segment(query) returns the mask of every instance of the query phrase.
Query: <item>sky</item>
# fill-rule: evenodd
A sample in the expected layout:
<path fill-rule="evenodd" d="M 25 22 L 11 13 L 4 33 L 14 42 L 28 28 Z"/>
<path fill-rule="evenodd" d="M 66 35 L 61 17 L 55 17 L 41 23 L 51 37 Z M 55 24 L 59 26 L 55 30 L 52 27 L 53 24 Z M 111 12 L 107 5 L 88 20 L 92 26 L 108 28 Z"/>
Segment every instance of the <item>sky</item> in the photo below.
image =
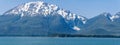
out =
<path fill-rule="evenodd" d="M 84 16 L 84 17 L 91 18 L 100 14 L 104 12 L 108 12 L 114 15 L 115 13 L 120 12 L 120 0 L 0 0 L 0 14 L 2 14 L 7 11 L 15 7 L 24 3 L 30 2 L 33 1 L 42 1 L 48 3 L 57 5 L 61 8 L 66 9 L 64 10 L 69 10 L 73 13 Z"/>

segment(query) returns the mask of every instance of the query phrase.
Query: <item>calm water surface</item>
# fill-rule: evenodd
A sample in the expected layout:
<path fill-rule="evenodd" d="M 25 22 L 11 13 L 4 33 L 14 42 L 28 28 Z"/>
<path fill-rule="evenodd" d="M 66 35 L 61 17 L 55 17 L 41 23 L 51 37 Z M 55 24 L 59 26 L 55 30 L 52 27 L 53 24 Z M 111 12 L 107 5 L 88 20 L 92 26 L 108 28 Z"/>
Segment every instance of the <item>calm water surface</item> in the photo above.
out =
<path fill-rule="evenodd" d="M 78 37 L 74 38 L 69 37 L 67 38 L 63 38 L 49 37 L 0 37 L 0 45 L 120 45 L 120 38 L 76 38 Z"/>

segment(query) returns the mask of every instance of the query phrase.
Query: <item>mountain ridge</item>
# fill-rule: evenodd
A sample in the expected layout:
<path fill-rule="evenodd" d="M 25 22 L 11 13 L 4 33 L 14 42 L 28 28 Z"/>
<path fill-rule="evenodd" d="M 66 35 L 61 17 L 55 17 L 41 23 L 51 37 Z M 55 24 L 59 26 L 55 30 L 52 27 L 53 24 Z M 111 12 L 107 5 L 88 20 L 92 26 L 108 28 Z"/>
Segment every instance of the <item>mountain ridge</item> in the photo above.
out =
<path fill-rule="evenodd" d="M 63 34 L 75 34 L 92 35 L 120 35 L 119 31 L 120 29 L 120 12 L 119 12 L 114 15 L 109 14 L 111 13 L 105 13 L 107 12 L 102 13 L 99 15 L 92 18 L 88 19 L 86 17 L 72 13 L 68 10 L 66 10 L 62 9 L 57 6 L 53 4 L 46 3 L 41 1 L 36 1 L 38 2 L 29 2 L 18 6 L 6 12 L 2 15 L 0 17 L 1 18 L 0 21 L 0 27 L 4 27 L 2 28 L 0 28 L 0 30 L 2 33 L 0 35 L 4 34 L 7 35 L 49 35 L 56 34 L 54 35 Z"/>

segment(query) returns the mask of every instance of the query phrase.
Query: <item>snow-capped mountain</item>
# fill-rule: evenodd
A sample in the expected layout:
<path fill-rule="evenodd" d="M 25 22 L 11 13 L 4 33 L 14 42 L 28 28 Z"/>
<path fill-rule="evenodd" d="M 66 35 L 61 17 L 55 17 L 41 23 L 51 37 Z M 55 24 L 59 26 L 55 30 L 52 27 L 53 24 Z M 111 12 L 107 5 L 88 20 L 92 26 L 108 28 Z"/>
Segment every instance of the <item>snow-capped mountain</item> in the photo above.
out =
<path fill-rule="evenodd" d="M 29 2 L 18 6 L 4 13 L 4 15 L 11 15 L 9 14 L 16 15 L 21 15 L 21 17 L 26 16 L 32 16 L 41 15 L 45 16 L 52 15 L 50 16 L 56 15 L 60 15 L 65 19 L 66 23 L 68 23 L 71 27 L 72 28 L 76 30 L 80 30 L 80 27 L 82 27 L 83 24 L 84 25 L 86 23 L 87 19 L 85 17 L 78 15 L 75 14 L 70 12 L 71 11 L 69 11 L 62 9 L 61 9 L 57 6 L 53 4 L 51 4 L 45 3 L 41 1 L 36 1 L 38 2 Z M 78 23 L 79 23 L 79 24 L 78 25 Z M 80 26 L 80 25 L 81 25 L 81 26 Z"/>
<path fill-rule="evenodd" d="M 120 19 L 118 15 L 118 12 L 116 15 L 112 15 L 109 13 L 103 13 L 90 19 L 86 22 L 84 30 L 83 30 L 80 32 L 78 33 L 89 35 L 120 35 L 120 30 L 119 32 L 120 28 Z M 119 23 L 118 21 L 119 19 Z"/>
<path fill-rule="evenodd" d="M 111 15 L 110 13 L 106 13 L 106 12 L 94 17 L 90 19 L 88 19 L 80 15 L 79 15 L 72 13 L 68 10 L 62 9 L 56 5 L 47 3 L 41 1 L 37 1 L 35 2 L 31 2 L 25 3 L 21 5 L 17 6 L 14 8 L 6 12 L 2 15 L 0 17 L 0 35 L 25 35 L 23 36 L 27 35 L 28 37 L 28 35 L 32 36 L 36 35 L 43 36 L 49 36 L 59 34 L 70 34 L 75 35 L 75 34 L 79 35 L 83 34 L 84 35 L 120 35 L 120 12 L 115 14 L 116 15 Z"/>
<path fill-rule="evenodd" d="M 38 1 L 34 2 L 31 2 L 25 3 L 21 5 L 17 6 L 14 8 L 6 12 L 2 15 L 0 17 L 0 33 L 1 31 L 0 35 L 28 35 L 26 36 L 31 35 L 36 35 L 45 36 L 57 34 L 76 34 L 76 32 L 81 30 L 83 29 L 83 25 L 85 25 L 87 20 L 88 19 L 84 17 L 70 12 L 71 11 L 59 8 L 57 5 L 41 2 L 43 1 Z"/>
<path fill-rule="evenodd" d="M 83 21 L 84 24 L 86 20 L 86 18 L 85 17 L 78 15 L 75 14 L 70 12 L 70 11 L 62 9 L 61 9 L 57 6 L 53 4 L 51 4 L 45 3 L 41 1 L 36 1 L 38 2 L 29 2 L 22 5 L 20 5 L 4 13 L 4 15 L 11 14 L 21 14 L 21 17 L 24 16 L 28 15 L 29 16 L 44 15 L 45 16 L 50 15 L 54 15 L 58 14 L 62 16 L 62 17 L 67 19 L 68 20 L 75 20 L 75 18 L 77 18 Z"/>

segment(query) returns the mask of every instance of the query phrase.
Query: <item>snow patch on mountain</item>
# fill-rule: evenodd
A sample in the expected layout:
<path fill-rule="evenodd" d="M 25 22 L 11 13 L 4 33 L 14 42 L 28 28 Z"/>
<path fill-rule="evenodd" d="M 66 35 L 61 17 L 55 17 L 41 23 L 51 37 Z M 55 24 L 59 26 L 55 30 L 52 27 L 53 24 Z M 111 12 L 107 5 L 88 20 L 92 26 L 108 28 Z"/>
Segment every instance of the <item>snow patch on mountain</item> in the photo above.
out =
<path fill-rule="evenodd" d="M 80 29 L 79 27 L 75 26 L 72 28 L 77 31 L 81 30 Z"/>
<path fill-rule="evenodd" d="M 50 14 L 58 9 L 58 7 L 56 5 L 50 4 L 45 3 L 41 1 L 36 1 L 38 2 L 32 2 L 26 3 L 22 5 L 18 6 L 15 8 L 5 13 L 6 14 L 23 14 L 25 16 L 27 14 L 29 14 L 31 16 L 35 16 L 35 14 L 43 14 L 45 16 L 49 14 Z"/>
<path fill-rule="evenodd" d="M 111 21 L 114 21 L 114 19 L 120 18 L 118 15 L 114 15 L 110 17 Z"/>
<path fill-rule="evenodd" d="M 61 9 L 56 12 L 64 17 L 66 17 L 68 14 L 65 10 Z"/>

